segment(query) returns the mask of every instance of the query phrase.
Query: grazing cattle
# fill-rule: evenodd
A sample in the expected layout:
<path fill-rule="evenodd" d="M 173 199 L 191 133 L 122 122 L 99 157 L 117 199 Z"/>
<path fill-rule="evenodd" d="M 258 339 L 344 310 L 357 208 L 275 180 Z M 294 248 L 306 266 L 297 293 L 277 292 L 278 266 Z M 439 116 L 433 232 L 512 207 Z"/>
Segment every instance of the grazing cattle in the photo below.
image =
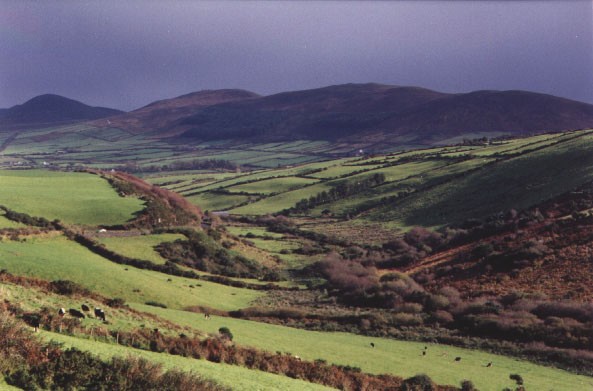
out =
<path fill-rule="evenodd" d="M 457 356 L 459 357 L 455 357 L 454 361 L 458 362 L 461 361 L 461 357 Z"/>
<path fill-rule="evenodd" d="M 95 307 L 94 311 L 95 317 L 102 320 L 103 321 L 105 321 L 105 315 L 104 311 L 100 308 L 99 307 Z"/>
<path fill-rule="evenodd" d="M 60 308 L 58 312 L 58 313 L 60 316 L 64 316 L 66 312 L 67 311 L 63 308 Z"/>
<path fill-rule="evenodd" d="M 208 313 L 204 313 L 204 318 L 206 319 L 210 319 L 210 314 Z"/>
<path fill-rule="evenodd" d="M 376 345 L 372 342 L 371 341 L 370 345 L 373 349 L 375 346 Z"/>
<path fill-rule="evenodd" d="M 490 362 L 486 365 L 487 368 L 492 367 L 492 364 L 494 363 Z"/>
<path fill-rule="evenodd" d="M 86 312 L 89 312 L 90 311 L 90 307 L 88 305 L 84 304 L 82 304 L 81 307 L 82 310 Z"/>
<path fill-rule="evenodd" d="M 425 356 L 426 355 L 426 351 L 422 351 L 422 356 Z"/>
<path fill-rule="evenodd" d="M 72 308 L 68 310 L 68 313 L 72 316 L 81 319 L 85 318 L 85 315 L 81 312 L 76 309 L 72 309 Z"/>

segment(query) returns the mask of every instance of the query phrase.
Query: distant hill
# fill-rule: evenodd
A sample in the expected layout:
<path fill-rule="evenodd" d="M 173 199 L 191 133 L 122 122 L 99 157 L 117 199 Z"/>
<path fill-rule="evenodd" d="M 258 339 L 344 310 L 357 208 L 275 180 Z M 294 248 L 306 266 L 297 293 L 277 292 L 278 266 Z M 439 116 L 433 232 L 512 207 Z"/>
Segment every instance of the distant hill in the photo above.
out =
<path fill-rule="evenodd" d="M 395 142 L 404 139 L 407 143 L 429 144 L 466 134 L 487 133 L 524 134 L 589 127 L 593 126 L 593 105 L 547 95 L 523 91 L 480 91 L 458 94 L 448 94 L 415 87 L 403 87 L 374 84 L 346 84 L 310 90 L 290 92 L 205 107 L 193 115 L 179 121 L 174 126 L 178 128 L 187 128 L 182 137 L 207 140 L 230 138 L 246 138 L 281 141 L 296 139 L 317 139 L 333 141 L 358 141 L 362 138 L 369 140 Z"/>
<path fill-rule="evenodd" d="M 165 137 L 181 133 L 190 128 L 174 124 L 180 120 L 188 117 L 205 107 L 228 102 L 241 101 L 259 97 L 256 93 L 235 89 L 224 89 L 222 90 L 205 90 L 184 95 L 174 98 L 157 101 L 136 110 L 103 120 L 95 121 L 91 124 L 101 127 L 117 127 L 134 133 L 155 132 L 160 136 Z"/>
<path fill-rule="evenodd" d="M 51 94 L 45 94 L 33 98 L 23 104 L 14 106 L 8 109 L 0 110 L 0 130 L 5 130 L 25 128 L 35 128 L 65 124 L 107 117 L 122 113 L 122 111 L 103 107 L 93 107 L 74 100 L 57 95 Z"/>

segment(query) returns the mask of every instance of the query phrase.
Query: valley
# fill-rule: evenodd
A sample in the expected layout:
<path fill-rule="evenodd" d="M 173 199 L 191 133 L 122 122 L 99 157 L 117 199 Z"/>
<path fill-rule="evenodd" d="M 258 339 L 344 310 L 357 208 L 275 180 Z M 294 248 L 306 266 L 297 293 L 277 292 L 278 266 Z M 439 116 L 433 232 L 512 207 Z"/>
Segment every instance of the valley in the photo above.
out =
<path fill-rule="evenodd" d="M 584 129 L 516 136 L 494 133 L 470 133 L 428 144 L 394 142 L 323 139 L 173 139 L 142 130 L 153 118 L 155 107 L 162 111 L 198 104 L 229 105 L 224 99 L 238 99 L 244 105 L 260 97 L 227 91 L 228 96 L 193 94 L 179 100 L 155 102 L 132 116 L 123 113 L 111 118 L 113 128 L 102 127 L 104 120 L 0 132 L 0 293 L 3 299 L 0 323 L 31 344 L 28 352 L 0 351 L 0 365 L 7 390 L 40 385 L 35 373 L 44 373 L 58 385 L 62 370 L 30 355 L 51 341 L 61 344 L 51 348 L 54 355 L 97 355 L 86 359 L 113 365 L 112 356 L 128 356 L 128 365 L 159 365 L 161 377 L 173 376 L 197 389 L 417 389 L 424 386 L 437 390 L 576 390 L 593 388 L 593 319 L 589 302 L 593 272 L 590 266 L 593 199 L 593 129 Z M 103 320 L 86 308 L 103 308 L 108 318 Z M 170 125 L 180 119 L 155 117 Z M 90 370 L 80 361 L 79 373 Z"/>

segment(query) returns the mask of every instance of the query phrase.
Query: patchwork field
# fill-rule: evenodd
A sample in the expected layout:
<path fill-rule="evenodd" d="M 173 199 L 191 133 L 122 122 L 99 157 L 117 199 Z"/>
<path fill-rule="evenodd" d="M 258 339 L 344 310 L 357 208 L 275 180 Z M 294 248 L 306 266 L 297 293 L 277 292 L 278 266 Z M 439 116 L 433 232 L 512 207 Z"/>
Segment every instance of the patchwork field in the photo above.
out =
<path fill-rule="evenodd" d="M 123 307 L 110 309 L 110 321 L 103 325 L 110 330 L 158 329 L 165 335 L 211 335 L 221 339 L 221 328 L 229 328 L 237 345 L 298 356 L 305 360 L 354 367 L 371 374 L 389 373 L 406 378 L 425 372 L 436 383 L 457 386 L 467 378 L 480 390 L 514 389 L 517 385 L 508 375 L 520 373 L 528 390 L 583 390 L 591 388 L 593 378 L 572 373 L 590 373 L 588 347 L 574 346 L 574 340 L 590 342 L 581 331 L 591 327 L 593 320 L 577 303 L 544 302 L 542 297 L 464 297 L 459 292 L 431 290 L 430 281 L 461 268 L 430 269 L 433 235 L 418 229 L 409 237 L 401 235 L 417 226 L 432 229 L 530 207 L 593 180 L 593 131 L 587 130 L 508 140 L 480 141 L 408 151 L 387 150 L 383 155 L 348 150 L 345 145 L 304 141 L 260 144 L 220 142 L 200 143 L 192 147 L 145 141 L 118 129 L 105 129 L 98 135 L 93 127 L 73 126 L 35 131 L 12 141 L 0 157 L 0 164 L 21 170 L 0 170 L 0 204 L 14 211 L 68 223 L 73 232 L 86 234 L 116 255 L 148 261 L 142 269 L 115 263 L 109 254 L 81 246 L 60 232 L 29 227 L 0 214 L 0 270 L 49 281 L 68 280 L 107 298 L 120 298 L 135 311 Z M 88 173 L 21 169 L 25 167 L 83 167 L 124 168 L 141 176 L 151 183 L 179 193 L 203 210 L 221 212 L 184 225 L 174 222 L 126 231 L 99 232 L 99 227 L 122 224 L 133 218 L 151 202 L 132 197 L 122 197 L 102 178 Z M 234 389 L 327 389 L 308 382 L 241 367 L 129 348 L 77 335 L 57 334 L 44 330 L 41 336 L 107 357 L 130 354 L 185 371 L 196 371 Z M 79 306 L 83 299 L 0 282 L 0 298 L 22 304 L 22 311 Z M 476 342 L 476 332 L 506 321 L 505 311 L 513 311 L 504 327 L 516 327 L 526 336 L 546 335 L 547 328 L 564 331 L 562 344 L 549 346 L 537 339 L 523 344 L 499 335 Z M 570 368 L 570 372 L 514 358 L 447 345 L 435 341 L 475 347 L 486 341 L 496 349 L 519 356 L 527 346 L 545 352 L 532 360 Z M 523 261 L 536 254 L 546 262 L 554 262 L 552 250 L 533 244 Z M 406 274 L 408 263 L 428 261 L 423 275 Z M 500 284 L 522 272 L 513 262 L 510 273 L 493 277 Z M 83 330 L 102 325 L 95 317 L 79 321 Z M 430 343 L 399 340 L 392 337 L 422 340 L 425 332 L 431 334 Z M 564 217 L 586 220 L 588 209 Z M 202 277 L 193 279 L 171 275 L 189 271 Z M 91 306 L 105 306 L 107 301 L 84 299 Z M 162 242 L 167 249 L 164 257 L 153 249 Z M 499 255 L 494 247 L 480 262 Z M 492 271 L 478 263 L 482 276 Z M 516 299 L 518 309 L 504 304 Z M 478 256 L 467 243 L 467 254 Z M 562 275 L 563 281 L 573 281 L 572 276 Z M 582 364 L 567 352 L 583 358 Z"/>

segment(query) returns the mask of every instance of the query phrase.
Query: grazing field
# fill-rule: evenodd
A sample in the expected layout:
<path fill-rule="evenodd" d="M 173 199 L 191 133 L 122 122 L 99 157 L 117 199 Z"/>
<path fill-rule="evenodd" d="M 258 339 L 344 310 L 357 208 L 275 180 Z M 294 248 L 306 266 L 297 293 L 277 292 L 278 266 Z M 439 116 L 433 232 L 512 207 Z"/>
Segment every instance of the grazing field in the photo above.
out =
<path fill-rule="evenodd" d="M 329 363 L 333 363 L 360 367 L 365 372 L 376 373 L 391 373 L 405 378 L 424 372 L 439 384 L 459 385 L 462 380 L 470 379 L 480 391 L 499 391 L 506 387 L 514 388 L 514 382 L 508 378 L 510 373 L 519 373 L 525 380 L 525 385 L 527 390 L 565 390 L 570 391 L 589 388 L 593 378 L 575 375 L 561 370 L 537 365 L 524 361 L 474 350 L 458 348 L 446 345 L 429 344 L 361 336 L 345 333 L 331 333 L 310 331 L 237 319 L 213 316 L 208 320 L 204 319 L 203 315 L 174 310 L 135 305 L 134 308 L 153 313 L 179 324 L 193 327 L 208 332 L 214 333 L 221 327 L 228 327 L 232 332 L 237 343 L 273 352 L 277 351 L 293 353 L 307 360 L 324 359 Z M 428 353 L 425 357 L 421 353 L 424 347 L 428 345 Z M 462 357 L 461 362 L 455 362 L 454 357 Z M 492 368 L 485 367 L 488 362 L 493 362 Z M 370 342 L 375 343 L 375 348 L 371 348 Z"/>
<path fill-rule="evenodd" d="M 58 236 L 53 238 L 31 238 L 24 242 L 5 240 L 0 243 L 0 269 L 4 268 L 13 274 L 32 276 L 49 280 L 68 279 L 108 297 L 119 297 L 129 302 L 144 303 L 148 301 L 155 301 L 172 308 L 183 308 L 187 306 L 202 305 L 225 310 L 229 310 L 247 307 L 249 303 L 262 295 L 260 291 L 241 289 L 199 280 L 176 277 L 152 271 L 115 264 L 89 251 L 85 248 L 63 237 Z"/>
<path fill-rule="evenodd" d="M 125 357 L 130 355 L 148 360 L 163 365 L 163 369 L 174 369 L 196 373 L 204 378 L 213 380 L 234 390 L 247 391 L 255 391 L 264 389 L 275 390 L 293 390 L 298 391 L 303 390 L 330 390 L 330 388 L 296 379 L 255 370 L 251 370 L 243 367 L 225 364 L 215 363 L 201 359 L 194 359 L 162 353 L 150 352 L 102 342 L 71 337 L 56 333 L 42 332 L 41 336 L 45 339 L 63 343 L 65 347 L 72 347 L 95 354 L 106 360 L 114 356 L 120 356 Z"/>
<path fill-rule="evenodd" d="M 189 201 L 198 206 L 205 211 L 220 211 L 229 209 L 249 201 L 250 197 L 244 195 L 228 194 L 206 193 L 202 193 L 186 197 Z"/>
<path fill-rule="evenodd" d="M 172 242 L 178 239 L 185 239 L 185 236 L 178 234 L 153 234 L 151 235 L 128 236 L 118 237 L 98 237 L 97 240 L 105 245 L 109 249 L 127 257 L 151 261 L 156 264 L 163 264 L 167 261 L 153 248 L 162 242 Z"/>
<path fill-rule="evenodd" d="M 275 178 L 257 181 L 257 182 L 243 184 L 234 186 L 228 188 L 226 189 L 232 192 L 242 192 L 264 194 L 280 193 L 288 191 L 295 190 L 304 186 L 313 184 L 318 181 L 309 178 L 291 177 L 286 178 Z"/>
<path fill-rule="evenodd" d="M 0 171 L 0 204 L 18 212 L 25 213 L 33 216 L 44 217 L 50 220 L 58 219 L 67 223 L 90 225 L 110 225 L 121 224 L 133 218 L 135 213 L 143 209 L 143 201 L 132 197 L 121 198 L 106 181 L 98 176 L 85 173 L 76 173 L 54 172 L 41 170 Z"/>

